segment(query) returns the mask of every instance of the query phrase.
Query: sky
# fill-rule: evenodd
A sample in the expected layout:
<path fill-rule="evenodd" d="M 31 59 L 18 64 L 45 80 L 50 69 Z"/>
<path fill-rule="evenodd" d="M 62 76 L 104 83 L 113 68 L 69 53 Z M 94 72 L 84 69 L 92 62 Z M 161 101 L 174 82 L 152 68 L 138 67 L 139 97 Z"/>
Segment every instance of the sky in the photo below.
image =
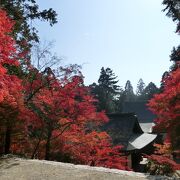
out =
<path fill-rule="evenodd" d="M 87 85 L 98 81 L 101 67 L 108 67 L 112 69 L 116 76 L 118 76 L 120 86 L 124 87 L 127 80 L 130 80 L 135 89 L 138 81 L 141 77 L 143 79 L 146 85 L 152 81 L 158 86 L 159 86 L 162 75 L 164 71 L 168 70 L 171 64 L 169 57 L 173 46 L 177 46 L 179 42 L 177 34 L 175 34 L 176 25 L 170 18 L 166 17 L 163 11 L 162 0 L 130 0 L 126 1 L 120 0 L 37 0 L 40 9 L 49 8 L 53 8 L 58 14 L 58 23 L 51 28 L 48 23 L 37 23 L 36 26 L 39 31 L 41 41 L 55 41 L 53 51 L 57 53 L 57 55 L 63 59 L 62 64 L 77 64 L 82 65 L 82 72 L 85 78 L 85 84 Z"/>

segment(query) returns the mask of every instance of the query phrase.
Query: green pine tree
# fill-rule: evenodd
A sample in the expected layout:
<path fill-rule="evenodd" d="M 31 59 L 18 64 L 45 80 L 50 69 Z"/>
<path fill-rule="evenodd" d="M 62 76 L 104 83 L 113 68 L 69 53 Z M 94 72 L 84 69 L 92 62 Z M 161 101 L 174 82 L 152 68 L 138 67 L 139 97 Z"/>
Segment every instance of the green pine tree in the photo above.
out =
<path fill-rule="evenodd" d="M 106 70 L 103 66 L 101 69 L 100 76 L 98 81 L 98 85 L 94 83 L 91 85 L 90 86 L 92 90 L 92 92 L 98 100 L 99 101 L 97 106 L 99 111 L 104 110 L 108 113 L 116 112 L 117 110 L 117 103 L 121 90 L 120 86 L 117 85 L 118 82 L 117 77 L 110 68 L 106 68 Z"/>

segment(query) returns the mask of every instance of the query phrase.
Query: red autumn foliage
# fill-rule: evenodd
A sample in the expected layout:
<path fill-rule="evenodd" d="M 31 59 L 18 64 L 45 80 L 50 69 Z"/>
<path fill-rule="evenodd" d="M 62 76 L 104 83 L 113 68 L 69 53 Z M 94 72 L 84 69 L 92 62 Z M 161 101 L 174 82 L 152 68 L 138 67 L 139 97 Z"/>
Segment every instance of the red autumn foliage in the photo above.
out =
<path fill-rule="evenodd" d="M 17 120 L 20 113 L 23 107 L 23 101 L 22 90 L 23 88 L 21 84 L 21 80 L 15 75 L 8 73 L 9 69 L 5 68 L 8 66 L 9 68 L 14 67 L 16 67 L 15 68 L 19 66 L 19 62 L 17 60 L 18 54 L 15 47 L 15 43 L 13 39 L 10 35 L 13 26 L 13 22 L 9 19 L 4 11 L 0 10 L 0 112 L 1 116 L 0 117 L 0 121 L 1 141 L 4 147 L 5 148 L 1 147 L 0 149 L 1 153 L 3 151 L 8 154 L 11 142 L 11 137 L 13 133 L 16 133 L 15 128 L 16 127 L 17 129 L 18 122 Z"/>
<path fill-rule="evenodd" d="M 72 162 L 97 166 L 103 166 L 107 167 L 123 169 L 127 169 L 126 166 L 127 163 L 124 156 L 123 158 L 120 152 L 121 147 L 113 147 L 111 143 L 110 137 L 104 132 L 89 131 L 89 127 L 96 127 L 100 125 L 108 120 L 103 112 L 97 113 L 94 105 L 93 104 L 95 100 L 91 97 L 87 88 L 83 84 L 81 76 L 73 76 L 69 82 L 61 83 L 54 78 L 54 76 L 51 76 L 52 78 L 47 87 L 41 88 L 37 94 L 35 94 L 31 101 L 34 107 L 41 112 L 36 114 L 42 117 L 36 120 L 36 125 L 32 131 L 41 131 L 40 136 L 34 138 L 34 142 L 38 139 L 35 146 L 36 152 L 33 154 L 42 159 L 44 155 L 46 159 L 53 159 L 50 154 L 53 154 L 54 159 L 56 159 L 59 153 L 64 154 L 63 156 L 68 155 Z M 43 84 L 42 82 L 38 82 L 39 85 Z M 48 137 L 45 139 L 42 137 Z"/>
<path fill-rule="evenodd" d="M 150 156 L 146 156 L 148 159 L 147 169 L 150 174 L 157 175 L 163 175 L 172 176 L 172 175 L 175 171 L 180 169 L 180 168 L 179 164 L 176 163 L 168 157 L 160 155 L 154 155 L 156 154 Z"/>
<path fill-rule="evenodd" d="M 179 144 L 180 140 L 179 128 L 180 130 L 180 120 L 179 122 L 180 116 L 180 68 L 177 68 L 176 71 L 171 72 L 169 76 L 165 79 L 164 84 L 164 89 L 162 93 L 156 95 L 150 100 L 149 105 L 150 109 L 157 115 L 157 119 L 155 121 L 157 124 L 155 128 L 161 132 L 167 132 L 167 136 L 172 144 L 173 148 L 174 149 L 178 149 L 180 148 Z"/>
<path fill-rule="evenodd" d="M 127 166 L 127 162 L 126 157 L 121 154 L 120 155 L 121 146 L 115 146 L 113 147 L 111 143 L 111 139 L 107 133 L 105 132 L 99 132 L 93 131 L 90 133 L 85 133 L 81 131 L 75 137 L 73 134 L 69 134 L 69 132 L 68 132 L 64 134 L 64 138 L 66 139 L 65 143 L 63 144 L 64 152 L 68 153 L 68 154 L 71 159 L 72 157 L 74 162 L 82 164 L 87 164 L 93 166 L 101 166 L 109 168 L 113 168 L 126 170 L 130 170 Z"/>
<path fill-rule="evenodd" d="M 13 22 L 9 19 L 4 11 L 0 10 L 0 132 L 1 130 L 0 138 L 1 142 L 0 147 L 1 153 L 7 153 L 11 152 L 21 154 L 28 156 L 48 159 L 57 160 L 60 155 L 63 160 L 68 155 L 72 162 L 87 164 L 95 166 L 102 166 L 121 169 L 126 169 L 126 160 L 120 153 L 121 146 L 113 147 L 109 135 L 105 132 L 101 132 L 95 131 L 100 125 L 109 120 L 103 112 L 97 112 L 93 102 L 97 101 L 90 95 L 88 88 L 84 86 L 83 79 L 81 74 L 77 74 L 70 68 L 66 69 L 65 77 L 61 78 L 57 78 L 49 67 L 42 72 L 36 69 L 27 60 L 25 67 L 22 68 L 18 60 L 23 58 L 24 53 L 20 52 L 16 49 L 16 45 L 11 35 L 13 26 Z M 25 71 L 18 77 L 17 69 Z"/>
<path fill-rule="evenodd" d="M 15 43 L 13 39 L 10 35 L 12 31 L 13 25 L 14 23 L 9 19 L 4 11 L 0 10 L 0 58 L 1 66 L 5 64 L 13 65 L 17 66 L 19 64 L 16 58 L 18 54 L 17 54 L 15 46 Z"/>
<path fill-rule="evenodd" d="M 173 169 L 177 169 L 178 168 L 178 164 L 177 164 L 172 160 L 169 158 L 168 157 L 154 154 L 150 156 L 147 156 L 147 158 L 152 160 L 156 162 L 157 164 L 162 165 L 170 165 Z"/>
<path fill-rule="evenodd" d="M 151 173 L 158 174 L 165 174 L 167 175 L 171 173 L 175 172 L 175 170 L 179 170 L 180 169 L 180 165 L 176 163 L 176 162 L 172 160 L 172 155 L 171 144 L 169 143 L 165 143 L 163 144 L 156 144 L 154 145 L 156 148 L 155 154 L 147 156 L 146 156 L 148 159 L 149 170 Z"/>
<path fill-rule="evenodd" d="M 154 144 L 155 149 L 156 147 L 155 152 L 156 154 L 163 155 L 167 157 L 170 157 L 171 155 L 172 149 L 171 148 L 171 144 L 169 143 L 166 143 L 162 144 Z"/>
<path fill-rule="evenodd" d="M 149 104 L 150 110 L 151 110 L 157 115 L 155 130 L 161 133 L 163 132 L 167 133 L 165 141 L 163 145 L 156 145 L 157 150 L 155 155 L 148 156 L 148 161 L 149 159 L 148 165 L 150 173 L 155 174 L 172 175 L 172 174 L 175 170 L 180 169 L 180 166 L 173 161 L 172 158 L 172 153 L 178 151 L 180 147 L 180 131 L 179 133 L 180 125 L 180 73 L 180 69 L 178 65 L 177 64 L 177 69 L 169 73 L 169 75 L 163 80 L 164 86 L 163 92 L 159 94 L 157 94 L 150 100 Z"/>

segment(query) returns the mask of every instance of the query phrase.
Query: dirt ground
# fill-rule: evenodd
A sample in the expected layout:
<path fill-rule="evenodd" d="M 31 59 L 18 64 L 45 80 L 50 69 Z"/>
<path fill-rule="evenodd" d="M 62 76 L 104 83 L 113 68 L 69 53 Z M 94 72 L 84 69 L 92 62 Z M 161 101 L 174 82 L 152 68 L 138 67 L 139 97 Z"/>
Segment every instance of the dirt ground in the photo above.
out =
<path fill-rule="evenodd" d="M 157 180 L 164 180 L 169 179 L 165 177 L 161 177 L 149 176 L 145 174 L 131 172 L 105 168 L 93 167 L 78 165 L 68 164 L 64 163 L 47 161 L 33 160 L 29 160 L 12 157 L 11 158 L 7 157 L 9 158 L 1 158 L 0 161 L 0 180 Z M 177 179 L 179 178 L 175 178 L 173 179 Z"/>

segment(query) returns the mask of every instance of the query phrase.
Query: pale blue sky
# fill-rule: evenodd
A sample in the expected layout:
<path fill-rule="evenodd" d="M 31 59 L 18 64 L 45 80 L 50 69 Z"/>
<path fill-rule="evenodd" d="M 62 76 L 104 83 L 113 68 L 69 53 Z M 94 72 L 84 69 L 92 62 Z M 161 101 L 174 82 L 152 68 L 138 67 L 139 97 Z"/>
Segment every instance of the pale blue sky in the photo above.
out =
<path fill-rule="evenodd" d="M 85 78 L 85 84 L 87 85 L 94 82 L 97 82 L 100 72 L 102 66 L 111 68 L 118 77 L 120 85 L 124 87 L 126 80 L 130 80 L 135 88 L 139 79 L 142 78 L 147 85 L 151 81 L 155 82 L 158 86 L 164 70 L 168 70 L 171 63 L 169 61 L 169 56 L 173 46 L 177 46 L 179 42 L 178 36 L 174 33 L 175 29 L 175 25 L 169 17 L 168 19 L 162 11 L 163 7 L 161 4 L 163 0 L 130 0 L 126 1 L 120 0 L 37 0 L 41 8 L 52 8 L 58 12 L 58 22 L 55 26 L 51 27 L 46 23 L 42 23 L 38 24 L 39 33 L 42 40 L 55 40 L 55 45 L 54 50 L 60 57 L 64 57 L 64 61 L 63 64 L 76 63 L 82 65 L 82 71 Z"/>

